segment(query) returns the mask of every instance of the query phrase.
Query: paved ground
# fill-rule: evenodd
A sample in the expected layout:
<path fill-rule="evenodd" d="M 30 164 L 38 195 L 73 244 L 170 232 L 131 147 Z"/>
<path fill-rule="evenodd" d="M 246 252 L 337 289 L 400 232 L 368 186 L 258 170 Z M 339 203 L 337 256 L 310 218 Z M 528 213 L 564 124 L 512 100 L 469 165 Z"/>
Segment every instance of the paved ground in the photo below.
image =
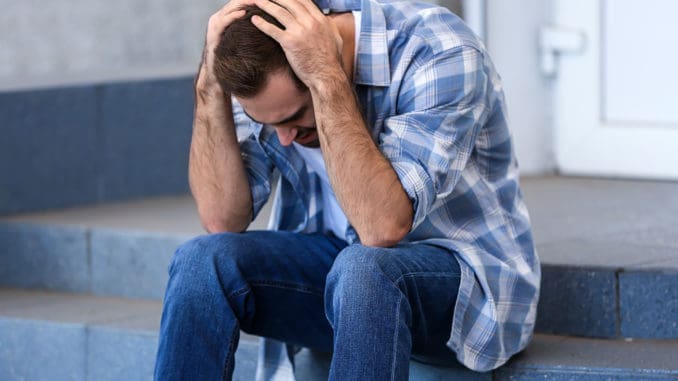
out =
<path fill-rule="evenodd" d="M 582 265 L 629 268 L 678 268 L 678 182 L 660 182 L 558 177 L 548 177 L 528 178 L 523 180 L 523 189 L 533 223 L 535 240 L 543 262 L 553 264 Z"/>
<path fill-rule="evenodd" d="M 550 264 L 579 265 L 624 268 L 641 268 L 678 269 L 678 182 L 635 181 L 548 176 L 522 179 L 523 190 L 533 222 L 535 239 L 542 262 Z M 66 210 L 7 217 L 3 219 L 48 223 L 83 225 L 92 227 L 128 230 L 143 230 L 196 235 L 202 232 L 192 199 L 188 196 L 178 196 L 70 209 Z M 268 211 L 264 210 L 250 228 L 257 229 L 265 228 Z"/>

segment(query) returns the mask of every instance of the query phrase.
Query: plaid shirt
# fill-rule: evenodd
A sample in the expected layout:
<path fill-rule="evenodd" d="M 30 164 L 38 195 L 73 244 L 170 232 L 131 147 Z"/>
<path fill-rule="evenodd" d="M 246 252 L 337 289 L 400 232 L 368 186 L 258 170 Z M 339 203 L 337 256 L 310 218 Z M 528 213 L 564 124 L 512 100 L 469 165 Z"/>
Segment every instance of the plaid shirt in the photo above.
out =
<path fill-rule="evenodd" d="M 540 269 L 532 238 L 529 218 L 520 189 L 500 80 L 482 44 L 460 19 L 444 8 L 422 3 L 366 0 L 321 0 L 321 7 L 336 11 L 361 10 L 362 16 L 354 81 L 367 126 L 380 150 L 391 163 L 413 205 L 414 211 L 413 228 L 404 240 L 411 242 L 425 242 L 450 249 L 460 261 L 461 282 L 448 345 L 456 354 L 458 360 L 470 369 L 484 371 L 496 368 L 525 347 L 531 339 L 535 321 L 540 279 Z M 319 177 L 307 168 L 293 147 L 281 146 L 272 128 L 251 122 L 235 102 L 234 111 L 243 158 L 248 172 L 256 215 L 269 198 L 275 167 L 281 173 L 270 228 L 300 232 L 324 231 Z M 276 378 L 270 364 L 280 365 L 287 359 L 268 342 L 261 348 L 266 362 L 260 361 L 259 379 Z M 350 226 L 347 232 L 349 244 L 359 239 Z"/>

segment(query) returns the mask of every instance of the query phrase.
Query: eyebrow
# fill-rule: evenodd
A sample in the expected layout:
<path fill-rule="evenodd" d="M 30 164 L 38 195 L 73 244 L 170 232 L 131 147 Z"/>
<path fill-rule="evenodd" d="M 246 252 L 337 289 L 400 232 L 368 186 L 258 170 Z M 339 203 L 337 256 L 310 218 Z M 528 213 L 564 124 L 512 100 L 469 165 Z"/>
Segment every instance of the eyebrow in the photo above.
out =
<path fill-rule="evenodd" d="M 301 118 L 306 111 L 308 107 L 308 105 L 303 105 L 296 111 L 291 115 L 290 116 L 283 119 L 274 123 L 267 123 L 270 125 L 274 125 L 287 123 Z M 243 111 L 247 117 L 248 117 L 253 121 L 260 124 L 267 124 L 258 121 L 247 113 L 243 107 Z"/>

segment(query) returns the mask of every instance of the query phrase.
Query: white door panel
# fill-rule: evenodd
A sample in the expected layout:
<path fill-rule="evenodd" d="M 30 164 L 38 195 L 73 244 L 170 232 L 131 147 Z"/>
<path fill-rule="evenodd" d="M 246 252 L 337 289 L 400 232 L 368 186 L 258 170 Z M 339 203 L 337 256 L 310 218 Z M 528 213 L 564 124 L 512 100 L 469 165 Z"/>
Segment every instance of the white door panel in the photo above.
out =
<path fill-rule="evenodd" d="M 630 121 L 678 125 L 678 98 L 676 92 L 678 88 L 678 29 L 675 25 L 678 12 L 678 2 L 669 0 L 647 0 L 640 2 L 632 0 L 613 0 L 604 2 L 603 57 L 604 92 L 603 96 L 605 120 L 624 123 Z"/>
<path fill-rule="evenodd" d="M 678 13 L 678 3 L 670 0 L 647 0 L 642 2 L 626 0 L 555 0 L 554 13 L 557 26 L 580 31 L 587 37 L 582 54 L 560 56 L 558 75 L 555 86 L 555 104 L 554 108 L 557 164 L 562 172 L 571 174 L 678 179 L 678 93 L 678 39 L 678 22 L 674 19 Z"/>

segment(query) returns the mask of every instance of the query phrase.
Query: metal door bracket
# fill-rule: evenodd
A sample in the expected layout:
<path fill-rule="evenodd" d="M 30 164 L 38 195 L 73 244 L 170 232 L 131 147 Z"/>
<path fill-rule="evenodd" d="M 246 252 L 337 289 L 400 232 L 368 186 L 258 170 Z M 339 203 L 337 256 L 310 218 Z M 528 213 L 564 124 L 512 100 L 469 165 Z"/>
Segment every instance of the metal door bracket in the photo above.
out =
<path fill-rule="evenodd" d="M 539 34 L 540 62 L 541 72 L 548 77 L 554 77 L 557 73 L 557 57 L 563 54 L 577 54 L 581 53 L 585 50 L 586 40 L 586 36 L 583 31 L 554 26 L 545 26 L 540 29 Z"/>

